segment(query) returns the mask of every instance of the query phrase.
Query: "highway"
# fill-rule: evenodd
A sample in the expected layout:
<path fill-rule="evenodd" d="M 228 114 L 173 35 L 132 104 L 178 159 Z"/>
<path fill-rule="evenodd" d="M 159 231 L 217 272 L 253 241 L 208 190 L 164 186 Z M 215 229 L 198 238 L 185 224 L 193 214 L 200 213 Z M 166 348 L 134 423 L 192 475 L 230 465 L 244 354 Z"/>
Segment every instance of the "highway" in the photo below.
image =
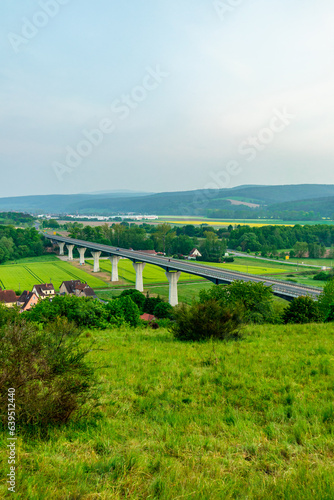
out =
<path fill-rule="evenodd" d="M 291 300 L 295 297 L 303 295 L 308 295 L 317 299 L 321 292 L 321 289 L 314 287 L 308 287 L 301 285 L 268 278 L 261 276 L 222 269 L 197 263 L 184 261 L 166 257 L 150 255 L 144 252 L 128 250 L 111 246 L 44 233 L 41 233 L 47 238 L 55 242 L 62 242 L 89 249 L 95 251 L 100 251 L 110 256 L 115 255 L 127 258 L 135 262 L 143 262 L 159 266 L 167 271 L 179 271 L 202 277 L 211 281 L 216 284 L 225 284 L 237 280 L 256 282 L 262 282 L 267 286 L 271 286 L 275 295 Z"/>

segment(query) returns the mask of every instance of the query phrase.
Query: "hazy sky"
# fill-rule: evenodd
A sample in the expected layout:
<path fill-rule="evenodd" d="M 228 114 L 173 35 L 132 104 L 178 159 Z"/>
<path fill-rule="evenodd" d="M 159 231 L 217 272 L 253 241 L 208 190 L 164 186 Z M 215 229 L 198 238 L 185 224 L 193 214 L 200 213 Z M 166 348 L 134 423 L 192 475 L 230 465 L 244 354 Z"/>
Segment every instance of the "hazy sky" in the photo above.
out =
<path fill-rule="evenodd" d="M 0 138 L 0 196 L 84 192 L 119 189 L 157 191 L 236 186 L 246 184 L 334 183 L 334 151 L 333 128 L 334 106 L 334 0 L 220 0 L 95 0 L 0 0 L 1 34 L 0 96 L 1 100 Z"/>

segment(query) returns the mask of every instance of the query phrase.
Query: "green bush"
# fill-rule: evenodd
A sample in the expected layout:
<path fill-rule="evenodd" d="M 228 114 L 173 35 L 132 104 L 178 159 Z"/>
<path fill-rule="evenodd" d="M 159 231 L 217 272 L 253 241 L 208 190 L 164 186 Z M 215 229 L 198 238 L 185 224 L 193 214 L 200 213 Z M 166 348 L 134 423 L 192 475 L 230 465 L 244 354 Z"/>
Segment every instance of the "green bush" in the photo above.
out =
<path fill-rule="evenodd" d="M 31 429 L 65 423 L 75 416 L 81 415 L 92 409 L 96 404 L 96 381 L 93 368 L 84 360 L 88 351 L 81 347 L 81 332 L 74 323 L 59 318 L 56 322 L 48 324 L 43 330 L 35 324 L 28 323 L 22 319 L 18 322 L 10 324 L 0 330 L 0 341 L 1 345 L 0 356 L 0 423 L 4 426 L 7 420 L 7 393 L 9 388 L 15 389 L 16 395 L 15 405 L 16 419 L 20 427 Z"/>
<path fill-rule="evenodd" d="M 9 323 L 13 322 L 19 318 L 19 310 L 17 307 L 11 308 L 7 307 L 2 303 L 0 301 L 0 328 L 4 326 L 8 323 Z"/>
<path fill-rule="evenodd" d="M 121 297 L 129 296 L 132 300 L 138 307 L 140 311 L 143 311 L 143 309 L 145 301 L 145 296 L 139 291 L 135 289 L 128 289 L 130 290 L 125 290 L 121 293 Z"/>
<path fill-rule="evenodd" d="M 328 281 L 326 280 L 330 279 L 330 275 L 327 273 L 323 271 L 319 272 L 321 273 L 316 274 L 313 278 L 315 280 L 324 281 Z"/>
<path fill-rule="evenodd" d="M 143 312 L 150 314 L 154 314 L 155 307 L 159 304 L 165 301 L 159 296 L 157 297 L 152 297 L 152 298 L 147 294 L 144 305 L 143 310 Z"/>
<path fill-rule="evenodd" d="M 108 313 L 108 321 L 113 324 L 120 326 L 122 324 L 127 323 L 132 326 L 137 326 L 140 321 L 140 312 L 138 307 L 136 303 L 128 295 L 124 297 L 120 296 L 120 297 L 109 302 L 106 306 Z"/>
<path fill-rule="evenodd" d="M 154 315 L 156 318 L 163 319 L 172 319 L 173 315 L 173 308 L 169 303 L 165 302 L 159 302 L 154 309 Z"/>
<path fill-rule="evenodd" d="M 324 319 L 327 317 L 330 311 L 331 306 L 334 302 L 334 279 L 330 279 L 332 280 L 327 281 L 319 297 L 318 304 L 319 304 L 319 308 Z"/>
<path fill-rule="evenodd" d="M 190 341 L 199 341 L 209 339 L 220 339 L 218 340 L 237 338 L 240 336 L 240 332 L 242 321 L 242 316 L 239 309 L 234 307 L 221 305 L 217 300 L 212 299 L 201 303 L 195 302 L 190 306 L 182 305 L 174 309 L 175 322 L 171 325 L 171 330 L 177 340 Z"/>
<path fill-rule="evenodd" d="M 333 322 L 334 320 L 334 304 L 331 304 L 329 307 L 329 309 L 325 318 L 325 322 Z"/>
<path fill-rule="evenodd" d="M 322 318 L 318 303 L 308 296 L 300 296 L 292 300 L 289 305 L 284 311 L 283 316 L 284 323 L 292 323 L 303 324 L 308 323 L 321 322 Z"/>
<path fill-rule="evenodd" d="M 91 298 L 77 297 L 73 295 L 68 295 L 64 296 L 56 296 L 50 302 L 47 298 L 41 301 L 29 311 L 26 313 L 29 320 L 36 322 L 45 324 L 56 319 L 58 317 L 65 317 L 70 321 L 75 322 L 77 326 L 81 327 L 105 329 L 109 326 L 108 319 L 108 313 L 105 305 L 98 301 Z"/>
<path fill-rule="evenodd" d="M 120 306 L 121 312 L 122 310 L 122 315 L 126 323 L 130 324 L 132 326 L 138 326 L 138 325 L 140 321 L 140 312 L 138 307 L 136 303 L 129 297 L 131 296 L 127 296 L 123 297 L 120 297 L 117 301 Z"/>
<path fill-rule="evenodd" d="M 237 304 L 243 312 L 243 318 L 246 323 L 277 323 L 277 319 L 273 307 L 273 296 L 271 287 L 266 286 L 261 282 L 245 282 L 237 280 L 229 285 L 215 285 L 208 290 L 202 290 L 200 293 L 200 302 L 204 303 L 209 300 L 213 299 L 218 301 L 221 305 L 234 307 Z"/>
<path fill-rule="evenodd" d="M 229 257 L 225 257 L 224 260 L 225 263 L 233 263 L 234 261 L 234 257 L 230 256 Z"/>

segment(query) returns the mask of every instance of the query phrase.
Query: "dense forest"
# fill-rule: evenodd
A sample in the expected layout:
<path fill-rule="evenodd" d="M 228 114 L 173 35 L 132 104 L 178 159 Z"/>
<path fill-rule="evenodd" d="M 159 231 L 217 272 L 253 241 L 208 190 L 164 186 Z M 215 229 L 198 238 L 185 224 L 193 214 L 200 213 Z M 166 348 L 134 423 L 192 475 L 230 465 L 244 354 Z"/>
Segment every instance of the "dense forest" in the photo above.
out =
<path fill-rule="evenodd" d="M 32 225 L 34 221 L 34 217 L 26 213 L 16 212 L 1 212 L 0 215 L 0 224 L 3 225 Z"/>
<path fill-rule="evenodd" d="M 42 239 L 40 235 L 35 228 L 16 229 L 12 226 L 0 226 L 0 264 L 4 263 L 9 260 L 42 255 L 45 251 L 45 247 L 51 245 L 44 238 Z"/>

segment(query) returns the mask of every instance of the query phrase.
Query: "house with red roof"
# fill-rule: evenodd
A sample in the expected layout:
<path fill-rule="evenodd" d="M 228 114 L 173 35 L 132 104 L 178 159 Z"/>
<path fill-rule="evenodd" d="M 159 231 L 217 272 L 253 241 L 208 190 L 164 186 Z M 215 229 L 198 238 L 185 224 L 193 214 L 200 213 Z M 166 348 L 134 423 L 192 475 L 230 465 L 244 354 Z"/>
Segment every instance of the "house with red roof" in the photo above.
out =
<path fill-rule="evenodd" d="M 4 304 L 4 305 L 8 307 L 12 307 L 16 305 L 17 303 L 18 298 L 16 295 L 15 291 L 11 290 L 0 290 L 0 302 Z"/>

